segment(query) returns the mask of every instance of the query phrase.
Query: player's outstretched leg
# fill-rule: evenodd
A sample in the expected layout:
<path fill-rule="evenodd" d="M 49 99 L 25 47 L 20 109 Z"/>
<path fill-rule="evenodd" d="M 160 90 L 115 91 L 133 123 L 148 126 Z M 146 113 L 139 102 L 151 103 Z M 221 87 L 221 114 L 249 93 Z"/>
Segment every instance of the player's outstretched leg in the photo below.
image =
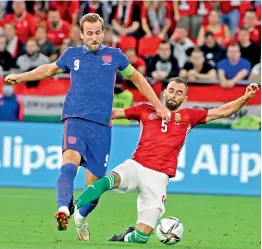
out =
<path fill-rule="evenodd" d="M 140 223 L 135 227 L 137 228 L 131 227 L 127 228 L 122 234 L 118 235 L 113 235 L 110 239 L 109 237 L 108 241 L 122 242 L 125 242 L 143 244 L 147 243 L 147 242 L 150 236 L 153 231 L 153 228 L 145 224 L 141 223 Z"/>
<path fill-rule="evenodd" d="M 120 181 L 120 176 L 113 172 L 106 176 L 101 178 L 93 183 L 93 184 L 88 186 L 82 193 L 74 203 L 75 203 L 76 207 L 76 209 L 79 209 L 89 204 L 94 201 L 98 200 L 101 195 L 105 192 L 112 189 L 117 187 L 119 185 Z"/>
<path fill-rule="evenodd" d="M 81 155 L 77 151 L 73 150 L 66 150 L 63 154 L 63 161 L 64 163 L 60 170 L 60 175 L 57 182 L 57 195 L 58 211 L 55 216 L 56 219 L 58 223 L 57 226 L 58 230 L 66 230 L 67 228 L 68 220 L 70 216 L 69 206 L 73 195 L 74 186 L 73 185 L 74 179 L 77 173 L 77 169 L 81 159 Z"/>
<path fill-rule="evenodd" d="M 115 174 L 110 174 L 107 176 L 100 179 L 94 176 L 91 172 L 87 170 L 86 183 L 88 185 L 86 189 L 75 202 L 79 204 L 75 208 L 74 219 L 79 240 L 88 241 L 90 238 L 90 232 L 88 226 L 85 222 L 87 215 L 93 211 L 97 205 L 99 198 L 104 192 L 117 186 L 116 182 L 120 181 L 117 177 L 121 178 Z M 95 193 L 93 192 L 94 188 L 90 186 L 95 186 Z"/>

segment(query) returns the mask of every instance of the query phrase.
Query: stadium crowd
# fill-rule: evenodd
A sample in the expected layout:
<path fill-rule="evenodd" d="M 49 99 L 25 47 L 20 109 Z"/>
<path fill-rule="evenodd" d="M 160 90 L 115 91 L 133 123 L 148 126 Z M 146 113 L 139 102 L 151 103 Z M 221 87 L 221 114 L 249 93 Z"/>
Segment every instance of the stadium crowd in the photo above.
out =
<path fill-rule="evenodd" d="M 3 70 L 7 71 L 14 67 L 22 71 L 26 71 L 45 63 L 55 61 L 60 54 L 69 46 L 77 46 L 82 44 L 79 34 L 78 20 L 86 13 L 93 12 L 100 14 L 105 19 L 105 44 L 115 47 L 120 47 L 127 55 L 131 62 L 140 72 L 156 81 L 164 82 L 168 78 L 179 75 L 186 78 L 190 81 L 219 79 L 222 87 L 232 87 L 238 81 L 250 78 L 254 80 L 261 80 L 256 69 L 260 66 L 261 35 L 260 16 L 261 5 L 260 1 L 172 1 L 63 1 L 20 1 L 2 1 L 0 9 L 0 49 L 1 57 L 0 64 Z"/>
<path fill-rule="evenodd" d="M 79 35 L 80 29 L 78 25 L 79 20 L 84 14 L 92 12 L 100 14 L 104 18 L 105 26 L 105 32 L 104 45 L 121 48 L 127 56 L 133 66 L 147 78 L 158 95 L 171 77 L 180 76 L 191 82 L 219 82 L 222 88 L 232 88 L 238 81 L 247 80 L 261 82 L 261 66 L 260 62 L 261 52 L 261 1 L 240 1 L 236 0 L 222 1 L 189 1 L 185 0 L 177 1 L 98 1 L 29 1 L 17 0 L 15 1 L 0 1 L 0 71 L 18 70 L 22 72 L 30 70 L 46 63 L 55 61 L 67 47 L 83 45 Z M 135 86 L 120 76 L 117 79 L 116 91 L 121 88 L 135 90 Z M 39 82 L 32 82 L 26 87 L 36 87 Z"/>

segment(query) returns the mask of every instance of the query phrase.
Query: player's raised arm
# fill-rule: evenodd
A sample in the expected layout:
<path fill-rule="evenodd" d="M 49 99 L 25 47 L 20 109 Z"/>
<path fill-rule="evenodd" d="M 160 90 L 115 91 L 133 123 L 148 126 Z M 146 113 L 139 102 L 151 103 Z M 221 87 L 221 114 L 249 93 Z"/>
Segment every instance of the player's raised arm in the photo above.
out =
<path fill-rule="evenodd" d="M 11 74 L 6 76 L 5 78 L 5 82 L 12 84 L 18 84 L 23 82 L 39 80 L 52 77 L 65 71 L 69 69 L 67 66 L 67 61 L 68 53 L 67 49 L 60 57 L 56 62 L 42 65 L 31 71 L 19 74 Z"/>
<path fill-rule="evenodd" d="M 143 76 L 143 75 L 136 70 L 129 62 L 125 55 L 121 52 L 121 62 L 120 67 L 119 69 L 121 74 L 131 80 L 135 85 L 141 93 L 144 96 L 150 101 L 155 108 L 159 116 L 168 121 L 170 120 L 171 114 L 169 110 L 163 106 L 158 98 L 150 85 Z"/>
<path fill-rule="evenodd" d="M 218 119 L 222 118 L 226 118 L 239 111 L 255 94 L 258 89 L 258 85 L 254 83 L 251 84 L 247 86 L 245 94 L 239 98 L 231 102 L 225 104 L 217 108 L 208 110 L 206 121 L 207 122 Z"/>

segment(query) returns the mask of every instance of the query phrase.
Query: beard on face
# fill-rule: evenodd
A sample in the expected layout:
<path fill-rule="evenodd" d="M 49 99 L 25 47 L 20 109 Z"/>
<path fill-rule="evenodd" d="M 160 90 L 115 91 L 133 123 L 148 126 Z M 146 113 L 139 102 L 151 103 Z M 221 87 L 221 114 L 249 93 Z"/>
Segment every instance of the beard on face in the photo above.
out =
<path fill-rule="evenodd" d="M 93 41 L 90 45 L 86 45 L 88 49 L 94 52 L 98 51 L 100 46 L 100 43 L 93 43 Z"/>
<path fill-rule="evenodd" d="M 166 99 L 165 102 L 166 107 L 171 111 L 173 111 L 179 108 L 182 103 L 182 102 L 179 103 L 175 101 L 173 101 Z"/>

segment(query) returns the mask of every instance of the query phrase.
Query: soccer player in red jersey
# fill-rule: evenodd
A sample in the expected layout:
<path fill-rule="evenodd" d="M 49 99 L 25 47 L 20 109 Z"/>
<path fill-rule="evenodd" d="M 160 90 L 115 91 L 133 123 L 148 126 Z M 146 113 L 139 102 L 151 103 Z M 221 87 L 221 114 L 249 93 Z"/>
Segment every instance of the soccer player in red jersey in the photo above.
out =
<path fill-rule="evenodd" d="M 176 173 L 178 157 L 180 151 L 190 130 L 200 123 L 205 123 L 217 119 L 228 117 L 240 110 L 255 94 L 258 88 L 258 84 L 251 84 L 247 87 L 244 95 L 236 100 L 223 105 L 218 108 L 208 110 L 184 108 L 186 109 L 180 109 L 181 104 L 187 100 L 187 93 L 188 87 L 186 81 L 180 78 L 173 78 L 164 93 L 165 97 L 165 106 L 172 112 L 170 122 L 167 122 L 158 117 L 153 107 L 148 104 L 142 104 L 122 110 L 113 110 L 113 118 L 125 118 L 139 120 L 141 127 L 141 136 L 136 150 L 131 159 L 127 160 L 112 170 L 110 174 L 102 178 L 95 182 L 86 189 L 75 202 L 77 209 L 100 197 L 107 190 L 114 189 L 119 192 L 138 192 L 138 199 L 137 203 L 138 217 L 136 227 L 129 227 L 125 232 L 118 236 L 114 235 L 108 240 L 113 241 L 124 241 L 134 243 L 146 243 L 156 224 L 158 219 L 162 216 L 165 210 L 164 203 L 166 196 L 166 190 L 168 183 L 170 177 L 175 177 Z"/>

